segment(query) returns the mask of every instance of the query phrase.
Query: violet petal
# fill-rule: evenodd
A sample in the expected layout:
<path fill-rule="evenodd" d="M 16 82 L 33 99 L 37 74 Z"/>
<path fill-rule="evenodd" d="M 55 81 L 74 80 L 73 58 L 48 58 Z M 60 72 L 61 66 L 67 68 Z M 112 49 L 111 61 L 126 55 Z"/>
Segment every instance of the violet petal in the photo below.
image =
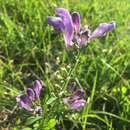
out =
<path fill-rule="evenodd" d="M 85 91 L 82 89 L 78 89 L 74 94 L 74 96 L 77 96 L 81 98 L 82 97 L 85 95 Z"/>
<path fill-rule="evenodd" d="M 85 94 L 84 90 L 83 89 L 79 89 L 71 96 L 63 98 L 63 102 L 68 105 L 71 109 L 80 109 L 84 106 L 86 101 L 83 99 L 83 97 Z"/>
<path fill-rule="evenodd" d="M 20 95 L 16 97 L 16 101 L 19 103 L 20 107 L 21 107 L 29 111 L 32 111 L 31 104 L 31 100 L 27 97 L 29 96 L 24 95 Z"/>
<path fill-rule="evenodd" d="M 73 12 L 72 15 L 72 19 L 74 28 L 76 33 L 80 32 L 80 14 L 77 12 Z"/>
<path fill-rule="evenodd" d="M 56 29 L 63 29 L 64 27 L 64 25 L 61 18 L 59 17 L 48 16 L 48 23 L 54 27 Z"/>
<path fill-rule="evenodd" d="M 70 105 L 71 109 L 80 109 L 84 106 L 86 101 L 83 99 L 79 99 L 81 100 L 76 100 L 71 104 Z"/>
<path fill-rule="evenodd" d="M 78 100 L 82 98 L 85 94 L 84 90 L 80 89 L 76 91 L 73 95 L 69 97 L 68 102 L 70 102 L 70 103 L 76 100 Z"/>
<path fill-rule="evenodd" d="M 86 101 L 83 99 L 72 99 L 68 97 L 67 97 L 63 99 L 63 102 L 68 105 L 71 109 L 78 109 L 82 108 L 85 104 Z"/>
<path fill-rule="evenodd" d="M 56 8 L 56 12 L 59 17 L 63 20 L 64 28 L 63 32 L 64 30 L 63 34 L 66 46 L 67 47 L 71 47 L 73 44 L 72 40 L 73 40 L 74 31 L 73 26 L 72 18 L 69 12 L 67 12 L 69 11 L 63 8 Z"/>
<path fill-rule="evenodd" d="M 33 90 L 34 89 L 28 88 L 27 91 L 26 91 L 28 96 L 31 101 L 35 100 L 35 94 Z"/>
<path fill-rule="evenodd" d="M 33 89 L 35 93 L 36 98 L 39 98 L 42 88 L 41 82 L 38 80 L 37 79 L 34 83 Z"/>
<path fill-rule="evenodd" d="M 81 46 L 88 44 L 86 43 L 90 42 L 90 38 L 91 32 L 89 28 L 87 27 L 89 26 L 85 26 L 81 31 L 76 38 L 77 42 L 79 47 L 83 47 Z"/>
<path fill-rule="evenodd" d="M 99 25 L 92 34 L 91 37 L 91 38 L 102 37 L 106 34 L 105 33 L 109 31 L 114 29 L 116 24 L 113 20 L 111 23 L 100 23 Z"/>
<path fill-rule="evenodd" d="M 36 106 L 35 109 L 35 113 L 38 114 L 42 113 L 42 108 L 40 106 Z"/>

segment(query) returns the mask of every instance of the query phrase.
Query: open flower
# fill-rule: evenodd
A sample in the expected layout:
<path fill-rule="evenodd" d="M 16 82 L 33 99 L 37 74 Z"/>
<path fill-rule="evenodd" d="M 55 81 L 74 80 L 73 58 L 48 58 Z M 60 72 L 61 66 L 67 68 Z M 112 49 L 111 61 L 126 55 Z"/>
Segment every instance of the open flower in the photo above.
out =
<path fill-rule="evenodd" d="M 85 45 L 91 41 L 89 40 L 91 40 L 97 37 L 101 37 L 105 35 L 105 33 L 106 33 L 111 30 L 115 28 L 115 22 L 113 21 L 109 23 L 101 23 L 91 34 L 90 28 L 89 30 L 88 26 L 84 26 L 83 29 L 80 30 L 80 24 L 81 26 L 80 19 L 80 14 L 78 12 L 74 12 L 71 14 L 70 15 L 69 11 L 63 8 L 56 8 L 56 13 L 58 16 L 59 17 L 49 16 L 48 17 L 48 23 L 54 27 L 55 29 L 59 29 L 63 31 L 64 40 L 65 40 L 66 47 L 70 47 L 74 44 L 73 41 L 75 40 L 78 45 L 79 48 Z"/>
<path fill-rule="evenodd" d="M 90 42 L 91 32 L 89 28 L 87 27 L 89 26 L 85 26 L 78 34 L 76 38 L 78 46 L 81 47 L 85 45 Z"/>
<path fill-rule="evenodd" d="M 35 113 L 38 114 L 42 113 L 42 108 L 40 106 L 36 106 L 35 109 Z"/>
<path fill-rule="evenodd" d="M 115 21 L 113 21 L 109 23 L 100 23 L 99 25 L 91 35 L 91 39 L 98 37 L 102 37 L 109 31 L 114 29 L 116 25 Z"/>
<path fill-rule="evenodd" d="M 26 96 L 25 94 L 21 95 L 18 95 L 16 98 L 17 103 L 21 106 L 19 107 L 26 109 L 28 111 L 33 111 L 32 106 L 33 106 L 32 103 L 34 100 L 39 99 L 41 93 L 42 87 L 42 86 L 39 80 L 37 80 L 34 82 L 34 86 L 31 88 L 27 88 L 26 92 Z M 35 107 L 36 112 L 37 111 L 39 110 L 40 112 L 40 105 L 37 109 Z"/>
<path fill-rule="evenodd" d="M 79 12 L 73 12 L 71 16 L 72 16 L 73 26 L 76 33 L 79 33 L 80 31 L 80 16 Z"/>
<path fill-rule="evenodd" d="M 39 80 L 37 80 L 34 82 L 34 86 L 32 88 L 28 88 L 26 92 L 27 92 L 27 94 L 31 101 L 36 99 L 40 99 L 39 98 L 42 88 L 42 86 Z"/>
<path fill-rule="evenodd" d="M 84 99 L 81 99 L 73 101 L 70 105 L 71 109 L 80 109 L 84 107 L 86 101 Z"/>
<path fill-rule="evenodd" d="M 35 98 L 38 99 L 39 99 L 40 93 L 41 95 L 42 86 L 40 81 L 38 80 L 37 79 L 34 83 L 33 90 L 35 94 Z"/>
<path fill-rule="evenodd" d="M 80 89 L 76 91 L 72 96 L 66 97 L 63 99 L 63 102 L 69 106 L 71 110 L 72 109 L 80 109 L 84 106 L 86 101 L 83 99 L 83 97 L 85 93 L 82 89 Z"/>
<path fill-rule="evenodd" d="M 18 95 L 16 98 L 16 100 L 20 106 L 22 108 L 26 109 L 28 111 L 32 111 L 31 105 L 31 101 L 28 96 L 24 95 Z"/>
<path fill-rule="evenodd" d="M 62 19 L 59 17 L 48 16 L 48 23 L 54 27 L 56 29 L 64 29 L 64 25 Z"/>
<path fill-rule="evenodd" d="M 32 101 L 35 100 L 35 91 L 34 93 L 33 89 L 29 88 L 27 88 L 27 92 L 26 90 L 28 98 Z"/>
<path fill-rule="evenodd" d="M 50 16 L 48 18 L 48 23 L 54 27 L 56 29 L 61 29 L 63 32 L 64 39 L 65 41 L 66 47 L 71 47 L 73 44 L 72 40 L 73 38 L 74 32 L 72 18 L 69 12 L 67 12 L 69 11 L 63 8 L 56 8 L 56 14 L 60 17 L 56 17 Z"/>

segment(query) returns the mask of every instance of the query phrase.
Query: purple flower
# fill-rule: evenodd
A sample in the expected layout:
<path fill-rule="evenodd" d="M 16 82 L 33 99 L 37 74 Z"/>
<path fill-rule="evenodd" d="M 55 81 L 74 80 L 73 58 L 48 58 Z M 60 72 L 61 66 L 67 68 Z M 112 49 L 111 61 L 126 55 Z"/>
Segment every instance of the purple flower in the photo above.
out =
<path fill-rule="evenodd" d="M 69 12 L 67 12 L 69 11 L 63 8 L 57 8 L 56 11 L 57 15 L 63 20 L 64 27 L 63 32 L 64 39 L 66 44 L 66 47 L 71 47 L 73 44 L 72 39 L 73 41 L 73 33 L 74 35 L 73 25 L 72 18 Z"/>
<path fill-rule="evenodd" d="M 78 99 L 80 100 L 76 100 L 70 104 L 71 109 L 80 109 L 84 106 L 86 101 L 83 99 Z"/>
<path fill-rule="evenodd" d="M 48 16 L 48 23 L 54 27 L 56 29 L 64 29 L 64 25 L 61 18 L 59 17 Z"/>
<path fill-rule="evenodd" d="M 39 98 L 42 88 L 41 82 L 38 80 L 37 79 L 34 83 L 34 84 L 33 88 L 32 88 L 35 94 L 35 98 L 39 99 Z"/>
<path fill-rule="evenodd" d="M 57 29 L 61 29 L 63 32 L 64 39 L 65 41 L 66 47 L 71 47 L 73 44 L 72 40 L 73 40 L 74 31 L 73 26 L 72 18 L 69 12 L 67 12 L 69 11 L 63 8 L 56 8 L 56 14 L 60 17 L 55 17 L 49 16 L 48 19 L 48 23 L 53 26 L 53 27 Z"/>
<path fill-rule="evenodd" d="M 35 100 L 35 94 L 33 90 L 34 89 L 28 88 L 27 89 L 27 94 L 28 98 L 32 101 Z"/>
<path fill-rule="evenodd" d="M 81 47 L 85 45 L 90 42 L 90 40 L 97 37 L 101 37 L 105 35 L 105 33 L 115 28 L 115 22 L 113 21 L 110 23 L 101 23 L 92 34 L 90 30 L 86 25 L 81 31 L 80 28 L 80 14 L 78 12 L 74 12 L 71 14 L 70 15 L 69 11 L 63 8 L 56 8 L 56 14 L 60 17 L 56 17 L 50 16 L 48 18 L 48 23 L 54 27 L 55 29 L 59 29 L 63 31 L 64 40 L 65 40 L 66 47 L 72 47 L 73 44 L 75 44 L 71 41 L 76 40 L 78 47 Z"/>
<path fill-rule="evenodd" d="M 80 33 L 80 14 L 77 12 L 73 12 L 71 15 L 66 9 L 62 8 L 58 8 L 57 7 L 56 12 L 59 17 L 55 17 L 51 16 L 48 17 L 48 23 L 54 27 L 55 29 L 59 29 L 63 30 L 63 34 L 66 45 L 66 47 L 71 47 L 73 44 L 72 40 L 75 38 L 73 37 L 75 37 L 79 47 L 81 47 L 89 42 L 90 38 L 90 31 L 86 25 Z M 75 36 L 74 33 L 74 32 L 76 32 Z"/>
<path fill-rule="evenodd" d="M 86 101 L 83 99 L 83 97 L 85 93 L 82 89 L 77 90 L 72 96 L 67 97 L 63 99 L 63 102 L 68 105 L 71 109 L 80 109 L 84 106 Z"/>
<path fill-rule="evenodd" d="M 91 31 L 90 30 L 88 27 L 89 26 L 85 26 L 79 33 L 76 38 L 77 42 L 79 47 L 83 47 L 81 46 L 85 45 L 90 42 Z"/>
<path fill-rule="evenodd" d="M 31 101 L 28 96 L 24 95 L 18 95 L 16 98 L 16 100 L 20 106 L 20 107 L 25 109 L 29 111 L 32 111 L 31 105 Z"/>
<path fill-rule="evenodd" d="M 77 12 L 73 12 L 72 15 L 73 26 L 76 33 L 79 33 L 80 31 L 80 14 Z"/>
<path fill-rule="evenodd" d="M 107 32 L 114 29 L 116 25 L 115 21 L 113 21 L 109 23 L 100 23 L 99 25 L 92 34 L 91 36 L 91 40 L 93 38 L 99 37 L 103 37 L 105 34 Z"/>
<path fill-rule="evenodd" d="M 34 99 L 39 99 L 40 94 L 42 89 L 42 86 L 39 80 L 37 80 L 34 82 L 34 86 L 32 88 L 28 88 L 27 91 L 27 95 L 31 101 L 36 100 Z"/>
<path fill-rule="evenodd" d="M 29 111 L 30 111 L 34 110 L 31 108 L 32 104 L 32 103 L 35 99 L 39 99 L 40 94 L 42 89 L 42 86 L 39 80 L 36 80 L 33 87 L 31 88 L 27 88 L 26 95 L 18 95 L 16 98 L 16 100 L 21 107 Z M 37 109 L 38 111 L 38 108 Z"/>
<path fill-rule="evenodd" d="M 80 98 L 84 96 L 85 94 L 84 90 L 82 89 L 78 89 L 74 94 L 74 96 L 76 96 Z"/>
<path fill-rule="evenodd" d="M 35 109 L 35 113 L 38 114 L 42 113 L 42 108 L 40 106 L 36 106 Z"/>

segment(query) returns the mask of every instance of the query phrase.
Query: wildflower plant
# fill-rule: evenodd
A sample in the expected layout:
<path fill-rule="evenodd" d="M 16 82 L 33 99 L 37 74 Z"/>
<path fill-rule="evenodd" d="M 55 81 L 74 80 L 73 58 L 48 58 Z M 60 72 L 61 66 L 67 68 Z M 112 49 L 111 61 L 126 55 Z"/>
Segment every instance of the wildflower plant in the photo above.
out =
<path fill-rule="evenodd" d="M 65 104 L 67 104 L 70 108 L 71 109 L 80 109 L 84 107 L 82 106 L 84 106 L 86 101 L 83 99 L 83 97 L 85 94 L 84 90 L 80 89 L 76 90 L 74 93 L 73 91 L 73 95 L 68 97 L 65 97 L 63 100 Z"/>
<path fill-rule="evenodd" d="M 74 43 L 72 42 L 75 41 L 79 48 L 85 45 L 93 39 L 97 37 L 102 37 L 109 31 L 114 29 L 116 24 L 115 25 L 115 21 L 113 21 L 109 23 L 100 23 L 98 27 L 92 32 L 86 24 L 83 28 L 84 29 L 80 29 L 81 25 L 80 21 L 80 16 L 79 12 L 74 12 L 71 14 L 70 15 L 69 11 L 63 8 L 56 8 L 56 14 L 60 17 L 48 16 L 48 23 L 54 27 L 54 29 L 60 29 L 62 31 L 64 38 L 65 44 L 67 48 L 72 47 Z"/>
<path fill-rule="evenodd" d="M 89 102 L 92 102 L 96 88 L 95 86 L 93 87 L 91 96 L 86 96 L 86 90 L 81 87 L 81 85 L 79 89 L 76 85 L 72 84 L 70 88 L 68 93 L 67 89 L 69 85 L 67 83 L 71 82 L 69 78 L 71 78 L 73 71 L 77 69 L 77 67 L 80 63 L 80 54 L 82 50 L 83 46 L 84 47 L 90 43 L 92 44 L 92 41 L 96 38 L 102 38 L 108 32 L 114 29 L 116 24 L 115 25 L 115 21 L 100 23 L 94 31 L 88 27 L 88 25 L 81 27 L 81 20 L 82 20 L 79 12 L 74 12 L 70 13 L 67 9 L 63 8 L 56 8 L 56 15 L 58 16 L 48 16 L 47 19 L 48 24 L 54 27 L 54 31 L 59 30 L 63 35 L 65 45 L 67 49 L 71 48 L 75 45 L 77 47 L 77 51 L 78 53 L 76 57 L 75 55 L 75 60 L 74 67 L 70 69 L 69 74 L 67 77 L 68 78 L 60 89 L 62 91 L 57 97 L 50 99 L 51 101 L 44 102 L 51 107 L 44 111 L 44 105 L 40 103 L 40 97 L 42 89 L 43 89 L 40 81 L 36 80 L 32 88 L 28 88 L 26 89 L 26 93 L 18 95 L 16 98 L 16 100 L 20 107 L 30 112 L 31 113 L 40 114 L 38 115 L 42 114 L 43 118 L 45 113 L 49 112 L 49 109 L 52 109 L 57 103 L 60 108 L 56 108 L 61 110 L 62 112 L 55 117 L 54 125 L 58 124 L 58 128 L 64 127 L 63 123 L 63 119 L 62 122 L 60 118 L 61 116 L 60 115 L 67 112 L 73 114 L 69 117 L 76 120 L 79 119 L 76 117 L 80 117 L 83 130 L 86 130 L 87 115 L 90 108 L 92 104 Z M 85 116 L 80 116 L 81 111 Z M 42 122 L 39 128 L 42 128 L 43 122 Z M 56 109 L 55 111 L 54 109 L 54 113 L 57 113 Z M 66 119 L 67 115 L 67 113 L 65 117 Z M 47 125 L 47 121 L 45 120 L 45 121 Z M 51 122 L 53 119 L 49 121 Z"/>
<path fill-rule="evenodd" d="M 27 88 L 26 92 L 25 94 L 21 94 L 16 97 L 16 100 L 21 108 L 25 109 L 30 112 L 35 112 L 33 113 L 40 114 L 42 112 L 42 108 L 41 108 L 40 104 L 38 103 L 38 105 L 33 102 L 37 100 L 39 100 L 37 101 L 40 102 L 40 95 L 42 90 L 42 86 L 39 80 L 37 80 L 34 82 L 34 86 L 31 88 Z"/>
<path fill-rule="evenodd" d="M 94 31 L 90 31 L 92 30 L 86 25 L 82 28 L 81 27 L 81 20 L 80 13 L 78 12 L 74 12 L 71 14 L 67 9 L 61 8 L 56 8 L 56 17 L 54 16 L 48 16 L 48 23 L 54 27 L 54 30 L 60 30 L 63 35 L 64 40 L 65 42 L 65 46 L 68 48 L 72 48 L 74 44 L 75 45 L 76 45 L 78 52 L 78 53 L 75 60 L 76 62 L 73 68 L 72 67 L 68 76 L 72 77 L 73 70 L 75 70 L 80 62 L 79 63 L 80 59 L 81 48 L 88 44 L 89 43 L 96 38 L 102 38 L 108 32 L 114 29 L 116 25 L 115 21 L 112 21 L 108 23 L 100 23 Z M 83 115 L 86 115 L 81 117 L 82 118 L 82 122 L 81 122 L 83 130 L 86 130 L 87 115 L 89 110 L 91 106 L 91 104 L 89 100 L 93 101 L 93 93 L 95 93 L 96 87 L 95 89 L 95 85 L 92 90 L 92 93 L 90 98 L 84 98 L 85 94 L 85 90 L 81 89 L 78 89 L 73 92 L 72 93 L 71 95 L 63 98 L 63 102 L 69 107 L 67 108 L 73 111 L 74 110 L 82 110 Z M 69 80 L 68 80 L 63 87 L 63 90 L 61 91 L 65 91 L 67 88 L 67 87 Z M 74 115 L 75 115 L 76 118 L 76 112 Z"/>
<path fill-rule="evenodd" d="M 46 0 L 1 0 L 0 3 L 0 130 L 67 130 L 130 130 L 130 68 L 130 1 L 128 0 Z"/>

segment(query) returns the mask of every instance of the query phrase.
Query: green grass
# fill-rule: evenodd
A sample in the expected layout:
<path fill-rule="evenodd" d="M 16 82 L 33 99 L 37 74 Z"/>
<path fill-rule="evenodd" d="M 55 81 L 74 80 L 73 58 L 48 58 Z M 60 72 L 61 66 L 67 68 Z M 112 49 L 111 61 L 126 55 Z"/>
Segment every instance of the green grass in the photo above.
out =
<path fill-rule="evenodd" d="M 55 124 L 61 122 L 63 130 L 87 130 L 130 130 L 130 59 L 130 4 L 129 0 L 56 0 L 0 0 L 0 129 L 3 130 L 7 129 L 12 130 L 55 130 Z M 54 31 L 52 27 L 47 24 L 47 16 L 54 15 L 55 13 L 55 7 L 62 7 L 67 8 L 70 12 L 79 11 L 81 15 L 81 20 L 82 26 L 89 25 L 90 29 L 93 30 L 102 22 L 108 22 L 114 20 L 116 21 L 117 25 L 116 29 L 110 32 L 103 38 L 94 40 L 86 46 L 79 50 L 80 54 L 79 56 L 76 48 L 69 50 L 66 49 L 62 35 Z M 41 79 L 44 87 L 44 94 L 41 99 L 41 103 L 43 107 L 43 114 L 37 117 L 23 110 L 20 110 L 16 102 L 15 98 L 19 93 L 23 92 L 26 88 L 32 86 L 35 79 Z M 78 88 L 83 88 L 86 92 L 86 104 L 83 110 L 79 111 L 70 111 L 63 104 L 62 97 L 68 94 L 67 87 L 71 81 L 75 81 Z"/>

